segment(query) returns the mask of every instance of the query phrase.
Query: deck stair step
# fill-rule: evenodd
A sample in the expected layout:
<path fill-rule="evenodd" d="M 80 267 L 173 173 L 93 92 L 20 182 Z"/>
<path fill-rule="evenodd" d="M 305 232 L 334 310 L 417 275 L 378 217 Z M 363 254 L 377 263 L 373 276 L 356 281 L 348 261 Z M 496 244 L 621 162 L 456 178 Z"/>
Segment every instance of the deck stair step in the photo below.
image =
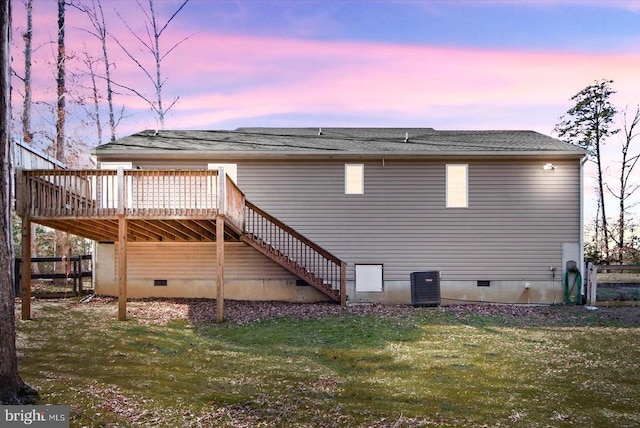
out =
<path fill-rule="evenodd" d="M 330 283 L 308 271 L 305 267 L 298 264 L 298 263 L 267 243 L 249 234 L 245 234 L 240 237 L 241 240 L 254 248 L 291 272 L 307 283 L 332 299 L 336 301 L 340 301 L 340 295 L 339 291 L 332 288 Z"/>
<path fill-rule="evenodd" d="M 305 282 L 333 300 L 345 304 L 346 298 L 340 293 L 344 288 L 345 263 L 318 245 L 289 226 L 264 211 L 245 199 L 244 233 L 240 235 L 240 239 L 289 271 Z"/>

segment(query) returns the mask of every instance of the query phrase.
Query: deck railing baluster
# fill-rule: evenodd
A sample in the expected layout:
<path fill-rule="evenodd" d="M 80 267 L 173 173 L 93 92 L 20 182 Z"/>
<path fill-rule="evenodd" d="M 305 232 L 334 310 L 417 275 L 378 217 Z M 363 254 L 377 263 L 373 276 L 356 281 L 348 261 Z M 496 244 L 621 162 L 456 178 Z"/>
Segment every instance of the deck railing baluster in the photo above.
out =
<path fill-rule="evenodd" d="M 270 254 L 275 258 L 280 259 L 280 263 L 287 266 L 300 277 L 311 283 L 316 287 L 326 290 L 327 294 L 335 293 L 339 295 L 343 287 L 339 286 L 344 280 L 341 267 L 343 262 L 296 231 L 260 209 L 248 201 L 245 201 L 245 232 L 255 244 L 264 249 L 265 253 Z M 283 256 L 288 262 L 282 260 Z M 341 301 L 345 300 L 340 296 Z"/>
<path fill-rule="evenodd" d="M 59 189 L 55 189 L 53 194 L 52 213 L 53 216 L 59 216 L 60 197 L 60 193 L 61 193 Z M 54 186 L 60 186 L 57 182 L 56 177 L 57 177 L 55 173 L 52 173 L 51 178 Z"/>

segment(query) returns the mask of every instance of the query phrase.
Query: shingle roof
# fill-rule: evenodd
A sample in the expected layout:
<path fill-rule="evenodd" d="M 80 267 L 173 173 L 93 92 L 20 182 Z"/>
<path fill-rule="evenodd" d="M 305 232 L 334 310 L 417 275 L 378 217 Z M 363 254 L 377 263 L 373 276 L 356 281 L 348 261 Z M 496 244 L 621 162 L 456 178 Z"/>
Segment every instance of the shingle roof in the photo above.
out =
<path fill-rule="evenodd" d="M 551 153 L 580 156 L 587 153 L 580 148 L 545 135 L 532 131 L 438 131 L 431 128 L 239 128 L 235 131 L 199 130 L 163 130 L 158 132 L 149 130 L 134 134 L 96 148 L 95 152 L 98 156 L 108 154 L 157 152 L 203 152 L 232 154 L 276 155 L 337 155 L 378 154 L 415 155 L 520 154 L 547 154 Z"/>

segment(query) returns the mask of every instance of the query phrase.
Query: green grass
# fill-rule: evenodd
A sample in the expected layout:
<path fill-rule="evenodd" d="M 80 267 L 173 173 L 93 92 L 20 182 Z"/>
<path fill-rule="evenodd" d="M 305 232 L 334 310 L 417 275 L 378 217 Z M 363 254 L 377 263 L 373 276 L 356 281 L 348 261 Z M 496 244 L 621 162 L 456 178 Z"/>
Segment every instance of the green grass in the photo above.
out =
<path fill-rule="evenodd" d="M 449 426 L 453 427 L 502 426 L 544 427 L 551 426 L 640 426 L 640 332 L 637 308 L 610 308 L 590 312 L 581 307 L 534 308 L 528 316 L 423 308 L 393 317 L 360 316 L 349 313 L 306 321 L 286 318 L 272 319 L 242 326 L 229 323 L 192 326 L 176 319 L 164 326 L 142 324 L 137 320 L 115 321 L 114 308 L 103 305 L 77 305 L 50 301 L 36 303 L 34 321 L 18 321 L 19 369 L 24 380 L 39 390 L 42 404 L 71 405 L 71 426 L 280 426 L 284 427 L 361 426 Z"/>

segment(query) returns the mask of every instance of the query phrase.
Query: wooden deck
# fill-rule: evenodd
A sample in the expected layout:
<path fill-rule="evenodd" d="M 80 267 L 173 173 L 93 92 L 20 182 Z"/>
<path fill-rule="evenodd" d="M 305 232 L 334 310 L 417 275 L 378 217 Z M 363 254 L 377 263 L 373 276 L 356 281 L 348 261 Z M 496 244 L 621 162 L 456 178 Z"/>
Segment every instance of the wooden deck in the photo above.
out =
<path fill-rule="evenodd" d="M 124 217 L 129 221 L 127 239 L 133 241 L 216 241 L 215 217 L 223 214 L 227 219 L 227 239 L 238 239 L 243 230 L 244 206 L 244 195 L 231 179 L 225 176 L 220 176 L 216 170 L 173 171 L 126 170 L 23 170 L 22 179 L 18 184 L 16 207 L 19 215 L 37 223 L 100 242 L 118 240 L 118 219 Z"/>
<path fill-rule="evenodd" d="M 30 230 L 30 221 L 100 242 L 116 242 L 119 271 L 117 275 L 120 293 L 119 319 L 126 319 L 126 242 L 217 242 L 218 283 L 218 319 L 222 321 L 224 241 L 241 241 L 261 252 L 335 301 L 346 304 L 345 284 L 346 264 L 302 235 L 246 200 L 244 194 L 222 170 L 120 170 L 19 170 L 16 179 L 16 210 L 23 219 L 23 231 Z M 30 285 L 23 282 L 23 318 L 30 318 L 30 308 L 25 306 L 25 301 L 30 301 Z M 23 233 L 23 260 L 29 261 L 30 233 Z M 224 239 L 216 239 L 223 234 Z"/>

